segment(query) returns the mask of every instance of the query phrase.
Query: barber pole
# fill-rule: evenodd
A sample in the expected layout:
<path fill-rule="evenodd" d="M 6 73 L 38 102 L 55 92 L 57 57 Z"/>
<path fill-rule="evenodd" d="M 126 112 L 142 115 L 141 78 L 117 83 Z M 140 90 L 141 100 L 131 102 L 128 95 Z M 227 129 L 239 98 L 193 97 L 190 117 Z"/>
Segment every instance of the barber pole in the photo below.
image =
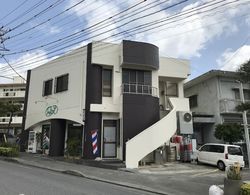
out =
<path fill-rule="evenodd" d="M 46 147 L 46 143 L 47 145 L 46 140 L 46 133 L 44 131 L 43 138 L 43 148 L 45 151 Z"/>
<path fill-rule="evenodd" d="M 93 154 L 96 155 L 98 154 L 98 148 L 97 144 L 98 132 L 97 134 L 98 130 L 92 130 L 91 132 L 92 140 Z"/>

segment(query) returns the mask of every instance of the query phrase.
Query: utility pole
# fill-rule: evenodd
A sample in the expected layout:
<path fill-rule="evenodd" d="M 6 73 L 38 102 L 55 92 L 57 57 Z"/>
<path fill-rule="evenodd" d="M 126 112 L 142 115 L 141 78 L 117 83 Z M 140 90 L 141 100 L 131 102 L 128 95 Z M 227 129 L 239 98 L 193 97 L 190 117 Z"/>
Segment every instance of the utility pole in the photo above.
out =
<path fill-rule="evenodd" d="M 243 122 L 245 137 L 246 146 L 247 150 L 248 162 L 248 166 L 250 169 L 250 148 L 249 133 L 248 127 L 247 116 L 247 112 L 245 111 L 244 110 L 242 114 L 243 118 Z M 243 85 L 241 81 L 239 81 L 240 87 L 240 98 L 243 104 L 244 102 L 245 104 L 245 101 L 243 89 Z"/>
<path fill-rule="evenodd" d="M 4 45 L 4 41 L 8 39 L 9 38 L 5 38 L 4 36 L 8 31 L 4 29 L 3 25 L 1 28 L 0 26 L 0 52 L 3 51 L 8 51 L 8 49 L 6 49 Z M 1 52 L 0 54 L 2 55 Z"/>

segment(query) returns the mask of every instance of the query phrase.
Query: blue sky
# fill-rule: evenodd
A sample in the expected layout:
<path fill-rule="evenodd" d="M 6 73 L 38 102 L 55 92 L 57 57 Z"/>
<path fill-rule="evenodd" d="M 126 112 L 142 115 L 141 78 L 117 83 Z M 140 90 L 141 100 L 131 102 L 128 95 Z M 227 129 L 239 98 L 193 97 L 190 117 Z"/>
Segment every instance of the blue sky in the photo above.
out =
<path fill-rule="evenodd" d="M 190 60 L 191 66 L 191 75 L 189 79 L 196 77 L 212 69 L 236 70 L 238 66 L 250 58 L 250 16 L 249 12 L 250 4 L 250 0 L 148 0 L 146 1 L 140 0 L 41 0 L 10 0 L 1 2 L 0 11 L 0 24 L 6 32 L 3 37 L 8 39 L 3 42 L 8 51 L 1 52 L 4 56 L 18 73 L 25 76 L 28 69 L 38 66 L 73 49 L 84 45 L 89 42 L 103 40 L 111 42 L 119 42 L 124 39 L 149 42 L 158 46 L 162 56 L 186 59 Z M 0 58 L 0 76 L 4 76 L 11 77 L 15 75 L 14 71 L 9 67 L 3 58 Z M 65 43 L 65 37 L 73 38 L 73 33 L 80 36 L 73 39 Z M 8 79 L 0 78 L 0 83 L 7 82 L 12 82 Z M 150 24 L 137 31 L 134 29 L 140 27 L 146 23 Z M 165 22 L 157 23 L 155 22 L 165 19 Z M 85 32 L 80 33 L 81 29 Z"/>

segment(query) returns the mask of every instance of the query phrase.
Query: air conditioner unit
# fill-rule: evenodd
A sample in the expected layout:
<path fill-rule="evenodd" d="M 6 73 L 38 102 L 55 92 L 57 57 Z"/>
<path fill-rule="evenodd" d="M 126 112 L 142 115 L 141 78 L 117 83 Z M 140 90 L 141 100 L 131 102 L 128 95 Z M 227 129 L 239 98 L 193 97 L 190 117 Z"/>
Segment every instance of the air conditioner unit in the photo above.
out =
<path fill-rule="evenodd" d="M 192 113 L 190 112 L 184 111 L 180 111 L 178 112 L 177 113 L 177 119 L 178 123 L 177 124 L 179 134 L 193 134 L 193 126 Z"/>

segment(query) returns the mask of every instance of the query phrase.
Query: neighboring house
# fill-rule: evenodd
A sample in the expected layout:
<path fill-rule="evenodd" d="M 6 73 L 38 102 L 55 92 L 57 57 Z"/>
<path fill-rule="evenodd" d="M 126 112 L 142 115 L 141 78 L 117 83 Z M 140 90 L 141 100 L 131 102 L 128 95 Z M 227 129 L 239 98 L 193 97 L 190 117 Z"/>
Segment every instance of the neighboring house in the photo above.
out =
<path fill-rule="evenodd" d="M 240 92 L 240 86 L 239 79 L 235 72 L 215 70 L 212 70 L 184 84 L 184 91 L 185 97 L 189 98 L 190 104 L 190 108 L 193 114 L 193 118 L 194 136 L 197 140 L 198 145 L 211 142 L 222 142 L 214 137 L 215 128 L 217 124 L 228 123 L 236 123 L 243 124 L 242 113 L 235 110 L 236 106 L 241 103 Z M 244 84 L 243 89 L 245 101 L 250 101 L 250 84 Z M 250 122 L 250 116 L 248 116 L 248 122 Z"/>
<path fill-rule="evenodd" d="M 78 139 L 79 143 L 79 153 L 83 158 L 92 159 L 96 158 L 125 160 L 127 167 L 133 168 L 138 166 L 138 162 L 144 157 L 168 141 L 177 130 L 176 111 L 189 111 L 188 99 L 184 98 L 183 84 L 189 73 L 189 61 L 170 58 L 159 57 L 158 47 L 151 44 L 131 41 L 124 41 L 120 44 L 116 44 L 97 42 L 90 44 L 49 62 L 28 72 L 27 86 L 29 91 L 26 100 L 26 114 L 25 129 L 37 133 L 42 133 L 42 143 L 46 134 L 50 139 L 49 156 L 63 156 L 69 140 Z M 39 143 L 40 147 L 44 144 Z"/>
<path fill-rule="evenodd" d="M 16 103 L 24 105 L 25 91 L 26 85 L 23 79 L 19 77 L 14 77 L 13 79 L 13 83 L 10 83 L 0 84 L 0 101 L 3 102 L 7 102 L 15 104 Z M 22 121 L 23 111 L 20 111 L 20 113 L 15 113 L 15 115 L 13 116 L 10 128 L 10 133 L 14 135 L 21 133 L 22 129 Z M 6 133 L 7 131 L 8 126 L 10 118 L 10 117 L 9 113 L 5 116 L 1 116 L 0 119 L 0 133 Z"/>

